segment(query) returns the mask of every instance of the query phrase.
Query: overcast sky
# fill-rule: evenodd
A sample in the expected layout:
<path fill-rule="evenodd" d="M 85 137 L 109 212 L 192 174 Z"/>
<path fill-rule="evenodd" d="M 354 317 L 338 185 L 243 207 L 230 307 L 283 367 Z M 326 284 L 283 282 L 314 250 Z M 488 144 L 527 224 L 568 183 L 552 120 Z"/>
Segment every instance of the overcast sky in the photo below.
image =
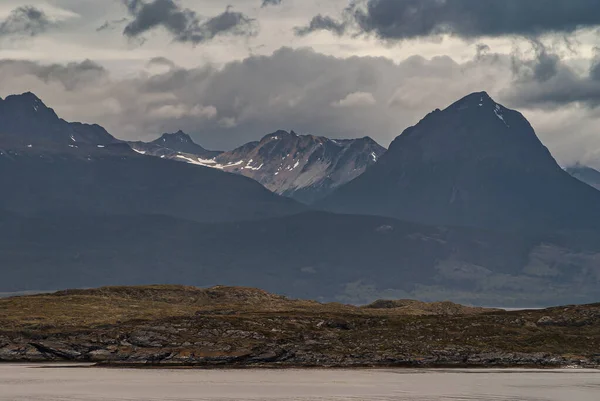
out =
<path fill-rule="evenodd" d="M 67 120 L 100 123 L 118 138 L 152 140 L 162 133 L 184 129 L 206 148 L 228 149 L 280 129 L 340 138 L 370 136 L 384 145 L 435 108 L 443 108 L 470 92 L 485 90 L 501 104 L 521 110 L 562 165 L 579 161 L 600 167 L 600 61 L 599 53 L 600 1 L 592 0 L 228 0 L 1 0 L 0 5 L 0 96 L 32 91 Z"/>

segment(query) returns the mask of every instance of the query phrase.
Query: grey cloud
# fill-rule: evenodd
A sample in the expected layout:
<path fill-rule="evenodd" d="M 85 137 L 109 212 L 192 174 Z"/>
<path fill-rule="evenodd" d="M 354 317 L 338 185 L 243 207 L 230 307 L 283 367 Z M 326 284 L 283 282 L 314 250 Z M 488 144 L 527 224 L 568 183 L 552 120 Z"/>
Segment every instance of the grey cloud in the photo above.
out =
<path fill-rule="evenodd" d="M 512 0 L 492 1 L 470 0 L 354 0 L 346 11 L 346 19 L 354 24 L 359 33 L 373 34 L 385 40 L 401 40 L 448 34 L 464 38 L 493 37 L 512 35 L 532 37 L 547 33 L 571 33 L 581 28 L 594 28 L 600 26 L 600 3 L 596 0 Z"/>
<path fill-rule="evenodd" d="M 53 64 L 45 65 L 34 62 L 21 60 L 0 60 L 0 69 L 3 73 L 3 77 L 14 75 L 27 75 L 35 77 L 44 83 L 53 85 L 58 84 L 67 91 L 71 91 L 92 85 L 98 84 L 108 77 L 108 72 L 101 65 L 89 60 L 64 64 Z"/>
<path fill-rule="evenodd" d="M 114 29 L 116 26 L 127 22 L 129 20 L 126 18 L 122 18 L 115 20 L 107 21 L 96 29 L 97 32 Z"/>
<path fill-rule="evenodd" d="M 328 16 L 316 15 L 310 22 L 307 26 L 301 27 L 296 27 L 295 30 L 296 35 L 301 36 L 305 36 L 312 33 L 317 31 L 324 30 L 329 31 L 341 37 L 346 31 L 348 26 L 347 22 L 341 22 L 334 19 Z"/>
<path fill-rule="evenodd" d="M 262 5 L 261 7 L 265 8 L 264 7 L 281 5 L 283 0 L 263 0 Z"/>
<path fill-rule="evenodd" d="M 0 22 L 0 37 L 13 36 L 36 36 L 46 31 L 52 24 L 49 18 L 43 11 L 31 6 L 23 6 L 15 9 L 11 13 L 4 21 Z"/>
<path fill-rule="evenodd" d="M 505 91 L 505 96 L 517 105 L 523 107 L 539 107 L 554 110 L 566 107 L 573 104 L 576 104 L 591 108 L 598 108 L 600 105 L 600 81 L 597 81 L 593 75 L 582 76 L 570 67 L 561 63 L 557 67 L 556 73 L 549 79 L 543 82 L 533 79 L 524 82 L 522 81 Z"/>
<path fill-rule="evenodd" d="M 508 107 L 520 107 L 532 122 L 542 139 L 561 161 L 580 161 L 588 150 L 600 148 L 600 137 L 587 135 L 598 124 L 592 109 L 565 110 L 564 114 L 545 111 L 546 105 L 538 100 L 550 93 L 576 93 L 578 98 L 588 95 L 582 81 L 563 60 L 558 64 L 556 74 L 546 81 L 536 80 L 533 74 L 513 77 L 510 54 L 499 55 L 481 46 L 480 57 L 461 64 L 446 56 L 431 59 L 415 56 L 399 63 L 383 58 L 362 57 L 338 58 L 317 53 L 309 49 L 294 50 L 283 48 L 268 56 L 253 56 L 241 61 L 229 63 L 219 68 L 209 65 L 193 68 L 178 67 L 163 69 L 153 75 L 147 73 L 125 78 L 111 76 L 92 63 L 59 67 L 20 62 L 0 62 L 0 97 L 12 92 L 34 91 L 66 119 L 100 123 L 116 136 L 126 139 L 154 139 L 159 133 L 181 129 L 188 132 L 202 145 L 216 149 L 228 149 L 282 128 L 337 138 L 371 136 L 384 145 L 435 108 L 442 108 L 468 93 L 485 90 Z M 561 81 L 565 88 L 578 87 L 575 92 L 559 91 Z M 151 63 L 167 65 L 165 60 L 155 59 Z M 568 144 L 563 140 L 566 131 L 570 135 Z"/>
<path fill-rule="evenodd" d="M 490 46 L 484 43 L 478 43 L 476 46 L 476 59 L 479 60 L 489 53 L 491 49 Z"/>
<path fill-rule="evenodd" d="M 557 54 L 549 51 L 545 44 L 536 40 L 531 40 L 532 48 L 535 54 L 534 58 L 529 60 L 523 59 L 523 55 L 517 50 L 512 54 L 512 61 L 513 73 L 521 80 L 527 80 L 532 79 L 539 82 L 544 82 L 549 80 L 557 74 L 561 63 L 561 57 Z"/>
<path fill-rule="evenodd" d="M 162 66 L 166 66 L 170 68 L 175 68 L 176 66 L 175 62 L 171 60 L 164 57 L 155 57 L 151 59 L 150 59 L 147 64 L 149 66 L 155 65 Z"/>
<path fill-rule="evenodd" d="M 557 50 L 552 50 L 538 41 L 531 41 L 533 57 L 528 57 L 517 50 L 511 55 L 514 84 L 503 91 L 505 97 L 519 107 L 540 108 L 555 110 L 572 106 L 578 106 L 593 109 L 600 109 L 600 55 L 597 49 L 594 56 L 589 62 L 589 67 L 587 72 L 568 63 Z"/>
<path fill-rule="evenodd" d="M 108 21 L 106 21 L 106 22 L 97 28 L 96 31 L 99 32 L 105 30 L 107 30 L 109 27 L 110 26 Z"/>
<path fill-rule="evenodd" d="M 141 0 L 123 0 L 133 20 L 124 29 L 124 35 L 130 38 L 138 38 L 143 34 L 158 27 L 163 27 L 173 36 L 175 41 L 197 44 L 209 41 L 219 35 L 228 34 L 239 36 L 251 36 L 257 34 L 257 26 L 255 21 L 242 13 L 233 11 L 228 7 L 223 13 L 207 19 L 203 19 L 193 10 L 181 7 L 175 0 L 154 0 L 148 3 Z"/>

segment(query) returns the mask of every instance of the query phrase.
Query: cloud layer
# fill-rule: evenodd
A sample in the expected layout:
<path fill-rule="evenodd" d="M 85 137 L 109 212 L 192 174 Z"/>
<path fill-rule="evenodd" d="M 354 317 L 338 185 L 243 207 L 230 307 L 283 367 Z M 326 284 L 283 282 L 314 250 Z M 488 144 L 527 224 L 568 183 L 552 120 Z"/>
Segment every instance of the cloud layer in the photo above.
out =
<path fill-rule="evenodd" d="M 208 41 L 219 35 L 228 34 L 238 36 L 251 36 L 255 34 L 257 28 L 254 21 L 242 13 L 233 11 L 228 7 L 223 13 L 204 20 L 199 17 L 195 11 L 182 7 L 173 0 L 154 0 L 150 2 L 145 2 L 141 0 L 122 0 L 133 20 L 127 24 L 123 32 L 128 38 L 138 38 L 145 33 L 159 27 L 166 29 L 177 42 L 186 42 L 197 44 Z"/>
<path fill-rule="evenodd" d="M 0 40 L 5 60 L 0 60 L 0 95 L 33 90 L 68 119 L 101 123 L 117 136 L 129 139 L 152 139 L 161 132 L 185 129 L 206 147 L 227 149 L 281 128 L 341 138 L 371 135 L 384 145 L 431 110 L 441 108 L 469 92 L 485 90 L 507 106 L 523 110 L 545 142 L 563 163 L 592 160 L 600 168 L 600 140 L 595 128 L 600 124 L 600 54 L 596 47 L 600 2 L 587 0 L 353 0 L 236 0 L 235 10 L 216 0 L 56 0 L 35 0 L 36 8 L 25 6 L 18 0 L 4 0 L 0 6 Z M 333 34 L 309 35 L 324 30 Z M 31 38 L 24 42 L 11 42 L 24 37 Z M 136 43 L 148 39 L 142 48 Z"/>
<path fill-rule="evenodd" d="M 554 75 L 544 81 L 535 78 L 536 58 L 523 59 L 519 75 L 513 75 L 514 56 L 485 52 L 464 63 L 457 63 L 449 57 L 437 57 L 430 60 L 415 56 L 397 64 L 387 59 L 366 57 L 339 58 L 323 55 L 308 49 L 283 48 L 269 56 L 254 56 L 219 68 L 209 65 L 189 69 L 178 67 L 167 59 L 155 58 L 148 65 L 168 67 L 157 73 L 144 73 L 132 78 L 116 78 L 100 66 L 90 61 L 60 65 L 42 65 L 32 62 L 4 60 L 0 64 L 0 80 L 3 94 L 32 90 L 67 119 L 101 123 L 116 136 L 128 139 L 153 139 L 161 133 L 181 129 L 189 133 L 204 146 L 217 149 L 227 149 L 258 138 L 277 129 L 288 129 L 338 138 L 371 136 L 386 146 L 397 135 L 435 108 L 442 108 L 470 92 L 485 90 L 510 107 L 519 107 L 532 122 L 543 140 L 564 164 L 596 157 L 593 150 L 600 149 L 600 140 L 594 131 L 600 113 L 585 101 L 600 91 L 600 84 L 584 89 L 592 78 L 587 75 L 576 75 L 572 67 L 560 61 Z M 560 80 L 571 79 L 567 84 L 582 87 L 576 99 L 560 99 Z M 546 105 L 554 102 L 566 103 L 559 113 Z"/>
<path fill-rule="evenodd" d="M 262 3 L 262 7 L 274 6 L 281 5 L 283 0 L 263 0 Z"/>
<path fill-rule="evenodd" d="M 352 24 L 358 33 L 373 34 L 382 39 L 389 40 L 405 40 L 442 35 L 450 35 L 468 39 L 483 37 L 497 37 L 511 35 L 530 37 L 551 33 L 568 34 L 583 28 L 595 28 L 600 26 L 600 2 L 593 0 L 514 0 L 491 1 L 470 0 L 354 0 L 345 11 L 343 18 L 346 24 Z M 331 30 L 338 34 L 340 25 L 314 24 L 314 18 L 304 32 L 312 30 Z"/>

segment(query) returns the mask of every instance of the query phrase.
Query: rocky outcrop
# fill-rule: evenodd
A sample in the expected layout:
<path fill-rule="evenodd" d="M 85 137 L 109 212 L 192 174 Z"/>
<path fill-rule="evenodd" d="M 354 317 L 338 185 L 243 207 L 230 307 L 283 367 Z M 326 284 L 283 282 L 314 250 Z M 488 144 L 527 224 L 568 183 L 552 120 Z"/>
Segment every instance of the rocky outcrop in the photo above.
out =
<path fill-rule="evenodd" d="M 48 311 L 37 319 L 26 319 L 27 314 L 14 314 L 19 320 L 10 317 L 11 308 L 22 307 L 29 297 L 1 301 L 9 314 L 0 316 L 0 361 L 75 361 L 124 366 L 273 367 L 363 367 L 368 366 L 397 367 L 517 367 L 600 367 L 600 304 L 514 312 L 495 311 L 466 315 L 405 315 L 391 309 L 364 308 L 289 300 L 254 290 L 218 287 L 219 297 L 210 300 L 204 296 L 212 290 L 180 291 L 167 286 L 167 297 L 160 297 L 161 289 L 155 288 L 142 296 L 134 289 L 122 298 L 123 289 L 61 294 L 40 297 L 51 302 Z M 115 311 L 114 315 L 105 312 L 113 305 L 134 305 L 146 309 L 165 301 L 175 309 L 161 309 L 158 318 L 138 313 Z M 223 304 L 216 299 L 225 299 L 231 313 L 209 313 Z M 50 311 L 59 312 L 60 301 L 65 301 L 61 318 L 49 318 Z M 86 321 L 85 310 L 104 318 Z M 76 305 L 80 315 L 68 312 L 68 305 Z M 238 294 L 231 297 L 221 297 L 228 292 Z M 268 302 L 263 304 L 256 295 Z"/>
<path fill-rule="evenodd" d="M 394 310 L 401 313 L 419 315 L 465 315 L 483 313 L 494 311 L 498 311 L 498 309 L 493 309 L 477 307 L 471 307 L 458 304 L 451 302 L 437 302 L 429 303 L 412 300 L 378 300 L 366 306 L 363 308 L 372 309 L 381 309 Z"/>

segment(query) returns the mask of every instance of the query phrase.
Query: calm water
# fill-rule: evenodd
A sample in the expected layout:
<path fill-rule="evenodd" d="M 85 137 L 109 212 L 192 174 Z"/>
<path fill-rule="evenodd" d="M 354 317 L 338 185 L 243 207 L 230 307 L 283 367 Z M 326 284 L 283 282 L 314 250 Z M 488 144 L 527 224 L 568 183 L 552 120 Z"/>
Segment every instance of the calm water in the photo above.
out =
<path fill-rule="evenodd" d="M 85 368 L 39 368 L 32 365 L 0 365 L 0 400 L 40 400 L 51 401 L 74 400 L 130 401 L 145 400 L 335 400 L 418 400 L 439 401 L 443 400 L 514 401 L 600 401 L 600 371 L 576 370 L 543 371 L 531 370 L 357 370 L 291 370 L 269 371 L 251 370 L 235 371 L 163 370 L 128 370 Z"/>

